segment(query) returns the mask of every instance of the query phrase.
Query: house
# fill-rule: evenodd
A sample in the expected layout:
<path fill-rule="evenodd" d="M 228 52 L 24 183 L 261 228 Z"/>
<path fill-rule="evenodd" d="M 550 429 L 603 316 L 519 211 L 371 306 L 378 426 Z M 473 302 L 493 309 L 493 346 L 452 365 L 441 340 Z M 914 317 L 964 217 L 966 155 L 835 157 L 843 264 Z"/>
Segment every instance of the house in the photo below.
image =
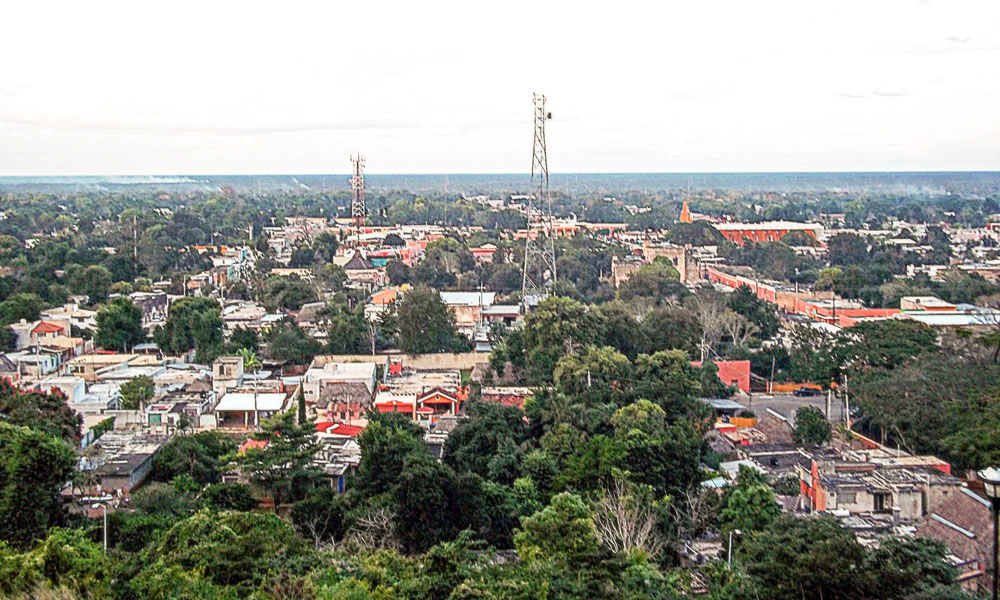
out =
<path fill-rule="evenodd" d="M 953 561 L 959 572 L 958 580 L 962 587 L 973 593 L 992 588 L 991 562 L 992 544 L 996 534 L 993 530 L 990 501 L 965 486 L 955 494 L 944 500 L 916 524 L 915 536 L 933 539 L 943 543 L 957 560 Z"/>
<path fill-rule="evenodd" d="M 119 494 L 128 494 L 143 482 L 151 470 L 154 457 L 168 440 L 165 436 L 157 436 L 129 431 L 107 431 L 92 444 L 98 449 L 96 456 L 81 459 L 80 469 L 84 471 L 96 470 L 100 477 L 100 491 L 104 493 Z"/>
<path fill-rule="evenodd" d="M 431 418 L 433 423 L 433 417 L 445 415 L 453 416 L 459 414 L 461 408 L 462 400 L 461 394 L 454 391 L 445 389 L 440 387 L 434 387 L 416 396 L 417 410 L 417 414 L 424 414 Z M 425 409 L 423 413 L 420 413 L 421 409 Z M 434 411 L 429 413 L 426 409 Z"/>
<path fill-rule="evenodd" d="M 364 256 L 359 252 L 355 252 L 342 267 L 347 275 L 348 281 L 356 287 L 371 289 L 384 286 L 387 279 L 384 269 L 379 269 L 374 265 Z"/>
<path fill-rule="evenodd" d="M 155 291 L 151 292 L 134 292 L 129 295 L 129 299 L 142 311 L 141 323 L 143 329 L 151 329 L 156 325 L 166 320 L 170 302 L 167 294 L 163 291 Z"/>
<path fill-rule="evenodd" d="M 224 356 L 216 359 L 212 365 L 212 389 L 216 397 L 220 397 L 229 391 L 239 387 L 243 384 L 244 376 L 244 362 L 242 357 L 238 356 Z"/>
<path fill-rule="evenodd" d="M 146 422 L 150 429 L 158 433 L 168 433 L 183 426 L 193 429 L 210 428 L 215 428 L 215 417 L 211 412 L 212 396 L 208 393 L 177 393 L 163 397 L 145 407 Z"/>
<path fill-rule="evenodd" d="M 751 364 L 749 360 L 721 360 L 717 361 L 712 361 L 718 369 L 718 377 L 723 384 L 728 387 L 736 387 L 741 391 L 748 394 L 751 393 Z M 693 367 L 701 367 L 702 361 L 691 361 Z"/>
<path fill-rule="evenodd" d="M 54 388 L 59 389 L 71 405 L 82 402 L 86 395 L 86 385 L 83 378 L 74 376 L 52 376 L 44 379 L 36 385 L 40 391 L 49 392 Z"/>
<path fill-rule="evenodd" d="M 480 397 L 483 402 L 489 402 L 501 404 L 505 406 L 514 406 L 523 409 L 526 399 L 534 396 L 534 390 L 527 387 L 517 387 L 495 386 L 493 387 L 482 387 L 480 391 Z"/>
<path fill-rule="evenodd" d="M 861 451 L 845 451 L 840 457 L 824 458 L 813 457 L 808 466 L 802 465 L 798 467 L 800 483 L 800 505 L 806 510 L 831 511 L 849 514 L 890 514 L 896 519 L 911 521 L 922 518 L 937 508 L 943 501 L 959 492 L 963 485 L 960 480 L 950 475 L 950 466 L 939 459 L 928 456 L 913 456 L 900 452 L 896 454 L 880 448 Z"/>
<path fill-rule="evenodd" d="M 483 321 L 482 311 L 494 304 L 496 293 L 492 292 L 475 291 L 473 292 L 440 292 L 440 299 L 448 308 L 454 316 L 457 329 L 471 339 L 476 329 Z"/>
<path fill-rule="evenodd" d="M 218 428 L 235 429 L 256 429 L 262 419 L 271 417 L 283 410 L 286 404 L 287 394 L 283 392 L 230 392 L 223 395 L 214 409 L 216 414 Z"/>
<path fill-rule="evenodd" d="M 325 356 L 317 356 L 304 375 L 302 385 L 304 398 L 307 405 L 317 406 L 322 398 L 329 400 L 336 395 L 331 392 L 324 393 L 324 388 L 339 385 L 348 382 L 360 382 L 365 384 L 369 396 L 374 395 L 376 388 L 376 377 L 377 367 L 375 362 L 336 362 Z"/>
<path fill-rule="evenodd" d="M 494 256 L 498 249 L 494 244 L 488 243 L 478 247 L 468 248 L 477 262 L 482 263 L 494 263 Z"/>
<path fill-rule="evenodd" d="M 96 330 L 97 326 L 96 322 L 96 318 L 97 311 L 82 309 L 75 303 L 67 303 L 58 308 L 49 309 L 42 311 L 40 315 L 42 319 L 56 321 L 68 320 L 71 326 L 81 330 Z"/>
<path fill-rule="evenodd" d="M 138 357 L 134 354 L 130 354 L 103 352 L 94 353 L 75 357 L 68 361 L 68 370 L 69 374 L 81 377 L 88 382 L 96 381 L 98 378 L 97 373 L 109 367 L 130 363 Z"/>
<path fill-rule="evenodd" d="M 0 380 L 3 380 L 15 386 L 19 386 L 21 379 L 17 364 L 12 361 L 4 354 L 0 354 Z"/>
<path fill-rule="evenodd" d="M 6 353 L 7 359 L 15 364 L 22 381 L 27 380 L 36 381 L 57 372 L 62 362 L 62 353 L 42 348 L 30 348 L 22 351 Z"/>
<path fill-rule="evenodd" d="M 314 409 L 317 414 L 331 421 L 335 421 L 351 423 L 361 420 L 372 406 L 373 392 L 368 386 L 368 381 L 328 381 L 320 390 L 319 400 L 315 404 Z"/>

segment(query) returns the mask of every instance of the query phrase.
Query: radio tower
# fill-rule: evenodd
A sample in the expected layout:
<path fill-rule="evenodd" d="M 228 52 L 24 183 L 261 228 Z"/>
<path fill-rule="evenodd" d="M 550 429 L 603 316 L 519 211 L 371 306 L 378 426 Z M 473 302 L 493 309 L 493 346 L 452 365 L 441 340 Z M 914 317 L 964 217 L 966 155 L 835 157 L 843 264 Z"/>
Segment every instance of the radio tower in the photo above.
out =
<path fill-rule="evenodd" d="M 351 213 L 356 235 L 356 243 L 360 244 L 360 236 L 366 220 L 366 215 L 364 175 L 365 158 L 359 154 L 351 157 L 352 169 L 352 176 L 350 180 L 352 190 L 351 209 Z"/>
<path fill-rule="evenodd" d="M 546 96 L 533 93 L 534 115 L 534 132 L 531 174 L 531 192 L 527 201 L 528 231 L 525 247 L 522 293 L 522 303 L 527 309 L 530 297 L 537 302 L 547 296 L 556 280 L 556 267 L 554 245 L 554 236 L 546 145 L 545 122 L 553 116 L 545 110 Z M 538 239 L 531 240 L 532 230 L 537 231 Z"/>

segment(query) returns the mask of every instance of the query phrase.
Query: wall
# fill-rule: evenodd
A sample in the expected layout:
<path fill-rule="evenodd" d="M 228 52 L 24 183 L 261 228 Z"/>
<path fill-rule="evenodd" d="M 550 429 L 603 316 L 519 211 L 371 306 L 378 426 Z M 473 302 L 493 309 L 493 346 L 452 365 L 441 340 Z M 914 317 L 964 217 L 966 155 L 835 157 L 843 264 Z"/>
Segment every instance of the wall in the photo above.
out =
<path fill-rule="evenodd" d="M 403 367 L 420 370 L 437 369 L 471 369 L 478 363 L 489 361 L 489 352 L 467 352 L 465 353 L 443 353 L 412 355 L 379 353 L 373 356 L 369 354 L 339 355 L 322 355 L 315 358 L 312 366 L 321 366 L 329 362 L 373 362 L 384 364 L 389 357 L 401 359 Z"/>

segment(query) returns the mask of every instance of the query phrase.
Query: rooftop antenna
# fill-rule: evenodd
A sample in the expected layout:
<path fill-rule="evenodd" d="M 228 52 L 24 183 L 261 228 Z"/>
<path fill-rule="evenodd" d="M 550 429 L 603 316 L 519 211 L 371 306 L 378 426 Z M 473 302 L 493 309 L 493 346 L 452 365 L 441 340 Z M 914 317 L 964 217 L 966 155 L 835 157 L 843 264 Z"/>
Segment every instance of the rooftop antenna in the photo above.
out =
<path fill-rule="evenodd" d="M 545 124 L 553 115 L 545 109 L 546 96 L 533 93 L 534 117 L 533 151 L 531 173 L 531 191 L 527 199 L 528 224 L 526 237 L 522 287 L 522 305 L 527 306 L 529 297 L 540 300 L 548 295 L 556 280 L 556 265 L 554 247 L 554 232 L 547 158 Z M 544 235 L 544 239 L 532 240 L 533 224 L 539 236 Z"/>
<path fill-rule="evenodd" d="M 356 242 L 360 245 L 360 236 L 366 220 L 365 189 L 364 178 L 365 158 L 359 154 L 351 157 L 352 169 L 352 176 L 350 180 L 352 192 L 351 207 L 351 215 L 356 234 Z"/>

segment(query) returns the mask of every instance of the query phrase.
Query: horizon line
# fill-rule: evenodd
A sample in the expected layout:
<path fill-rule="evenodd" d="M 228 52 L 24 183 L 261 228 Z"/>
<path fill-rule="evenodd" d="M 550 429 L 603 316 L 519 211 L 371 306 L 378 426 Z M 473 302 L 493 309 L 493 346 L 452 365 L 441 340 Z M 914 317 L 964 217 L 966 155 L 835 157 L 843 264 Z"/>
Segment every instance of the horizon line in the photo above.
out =
<path fill-rule="evenodd" d="M 925 169 L 921 170 L 808 170 L 798 171 L 776 170 L 725 170 L 715 171 L 705 170 L 683 171 L 552 171 L 549 176 L 562 175 L 709 175 L 808 174 L 985 174 L 1000 174 L 1000 169 Z M 83 177 L 276 177 L 297 177 L 352 176 L 349 172 L 340 173 L 304 172 L 281 173 L 277 172 L 230 172 L 200 173 L 165 172 L 161 173 L 64 173 L 0 174 L 0 178 L 60 178 Z M 479 176 L 484 175 L 531 176 L 527 171 L 484 171 L 478 172 L 468 171 L 466 172 L 366 172 L 365 176 Z"/>

